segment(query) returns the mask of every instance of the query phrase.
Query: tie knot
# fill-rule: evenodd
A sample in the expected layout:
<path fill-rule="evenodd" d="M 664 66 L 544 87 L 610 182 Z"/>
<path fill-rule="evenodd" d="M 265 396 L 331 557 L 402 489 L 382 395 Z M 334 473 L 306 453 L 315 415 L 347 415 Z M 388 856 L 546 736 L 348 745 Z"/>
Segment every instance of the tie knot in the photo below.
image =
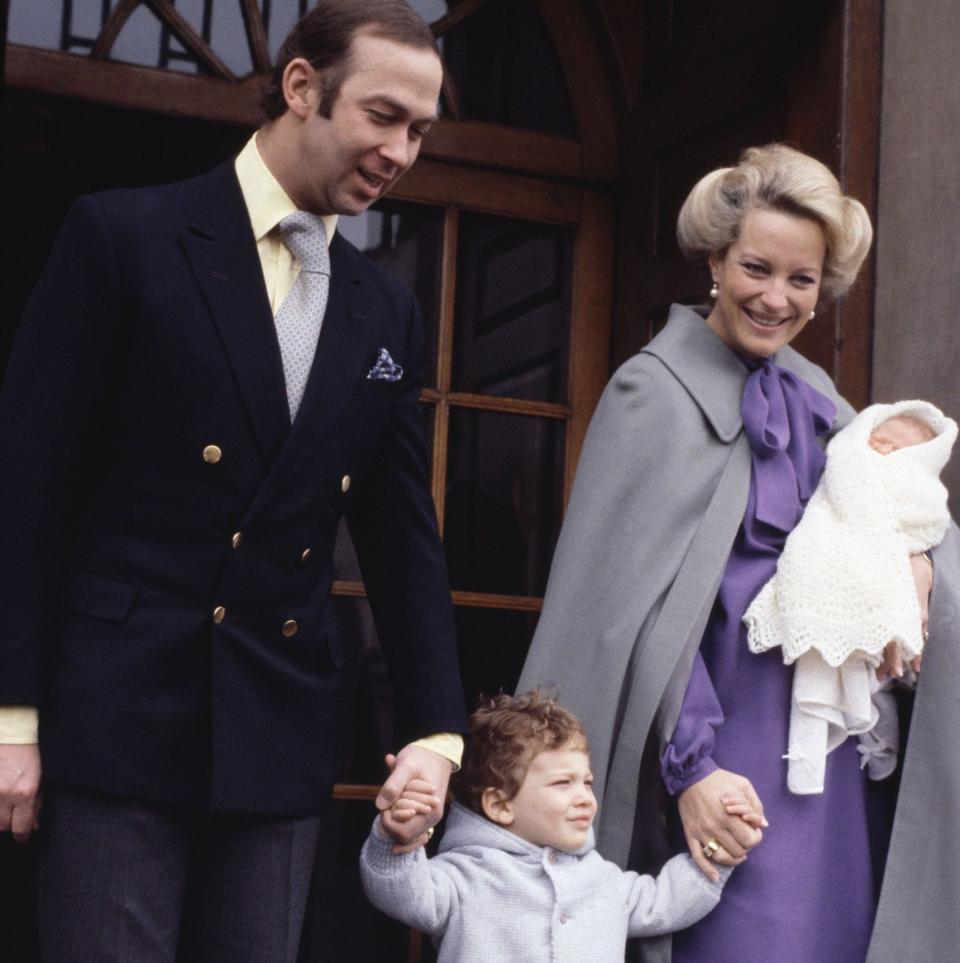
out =
<path fill-rule="evenodd" d="M 279 224 L 279 230 L 284 244 L 300 264 L 301 271 L 330 274 L 330 267 L 326 231 L 321 217 L 302 211 L 297 211 L 283 218 Z"/>

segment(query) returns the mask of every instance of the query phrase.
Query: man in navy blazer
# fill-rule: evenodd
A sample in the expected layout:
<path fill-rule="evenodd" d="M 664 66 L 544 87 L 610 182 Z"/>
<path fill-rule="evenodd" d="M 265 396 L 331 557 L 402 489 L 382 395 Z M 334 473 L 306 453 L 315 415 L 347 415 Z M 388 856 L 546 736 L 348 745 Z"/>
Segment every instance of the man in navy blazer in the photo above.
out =
<path fill-rule="evenodd" d="M 443 797 L 464 723 L 448 581 L 429 488 L 418 398 L 425 364 L 422 325 L 412 294 L 335 233 L 329 244 L 330 291 L 302 403 L 291 425 L 274 317 L 299 268 L 277 235 L 276 219 L 296 209 L 321 216 L 329 238 L 337 215 L 361 213 L 409 168 L 435 115 L 443 71 L 431 33 L 401 0 L 324 0 L 298 25 L 280 53 L 265 124 L 237 160 L 183 184 L 86 196 L 71 209 L 21 325 L 0 401 L 0 826 L 25 839 L 37 822 L 41 756 L 44 780 L 41 843 L 41 937 L 44 960 L 173 959 L 265 961 L 295 960 L 312 855 L 335 774 L 343 645 L 329 600 L 338 521 L 346 515 L 394 683 L 400 732 L 405 742 L 377 804 L 386 807 L 413 778 L 429 781 Z M 400 844 L 416 844 L 441 813 L 428 811 L 409 823 Z"/>

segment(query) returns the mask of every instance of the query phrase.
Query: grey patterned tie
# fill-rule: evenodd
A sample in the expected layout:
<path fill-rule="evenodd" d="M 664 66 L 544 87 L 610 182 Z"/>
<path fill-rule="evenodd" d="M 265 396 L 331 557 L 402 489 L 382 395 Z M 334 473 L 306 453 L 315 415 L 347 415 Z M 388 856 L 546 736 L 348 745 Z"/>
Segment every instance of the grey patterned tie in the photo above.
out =
<path fill-rule="evenodd" d="M 275 318 L 275 322 L 283 366 L 291 423 L 296 418 L 313 362 L 328 297 L 330 277 L 330 262 L 325 229 L 321 217 L 297 210 L 279 222 L 279 230 L 284 244 L 300 264 L 300 272 L 293 286 L 283 301 Z"/>

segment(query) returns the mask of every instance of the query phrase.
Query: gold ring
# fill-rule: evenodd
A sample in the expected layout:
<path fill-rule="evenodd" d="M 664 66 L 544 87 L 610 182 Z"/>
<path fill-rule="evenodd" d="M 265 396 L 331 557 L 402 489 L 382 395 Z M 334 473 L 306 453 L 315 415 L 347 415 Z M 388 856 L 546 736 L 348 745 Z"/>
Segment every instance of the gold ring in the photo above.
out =
<path fill-rule="evenodd" d="M 713 859 L 714 856 L 720 848 L 720 845 L 715 838 L 711 838 L 702 848 L 702 854 L 707 859 Z"/>
<path fill-rule="evenodd" d="M 924 642 L 930 641 L 929 640 L 929 633 L 926 629 L 922 633 L 922 638 Z"/>
<path fill-rule="evenodd" d="M 428 827 L 425 831 L 427 842 L 431 839 L 434 832 L 434 827 Z"/>

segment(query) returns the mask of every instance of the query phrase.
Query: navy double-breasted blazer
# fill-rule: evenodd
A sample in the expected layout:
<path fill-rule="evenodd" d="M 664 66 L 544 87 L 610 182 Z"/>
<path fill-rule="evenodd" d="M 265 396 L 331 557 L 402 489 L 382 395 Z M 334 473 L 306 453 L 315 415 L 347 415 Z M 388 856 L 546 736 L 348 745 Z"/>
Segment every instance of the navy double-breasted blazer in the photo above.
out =
<path fill-rule="evenodd" d="M 227 811 L 299 814 L 317 811 L 335 776 L 342 643 L 329 602 L 334 539 L 340 518 L 347 518 L 393 677 L 402 739 L 465 727 L 448 583 L 428 482 L 418 399 L 423 363 L 422 327 L 412 294 L 337 235 L 331 244 L 332 284 L 314 364 L 297 420 L 289 422 L 279 350 L 252 231 L 231 163 L 199 178 L 156 188 L 107 192 L 82 198 L 70 211 L 20 328 L 0 400 L 0 704 L 39 704 L 41 750 L 45 775 L 118 793 Z M 397 382 L 366 378 L 383 347 L 405 371 Z"/>

